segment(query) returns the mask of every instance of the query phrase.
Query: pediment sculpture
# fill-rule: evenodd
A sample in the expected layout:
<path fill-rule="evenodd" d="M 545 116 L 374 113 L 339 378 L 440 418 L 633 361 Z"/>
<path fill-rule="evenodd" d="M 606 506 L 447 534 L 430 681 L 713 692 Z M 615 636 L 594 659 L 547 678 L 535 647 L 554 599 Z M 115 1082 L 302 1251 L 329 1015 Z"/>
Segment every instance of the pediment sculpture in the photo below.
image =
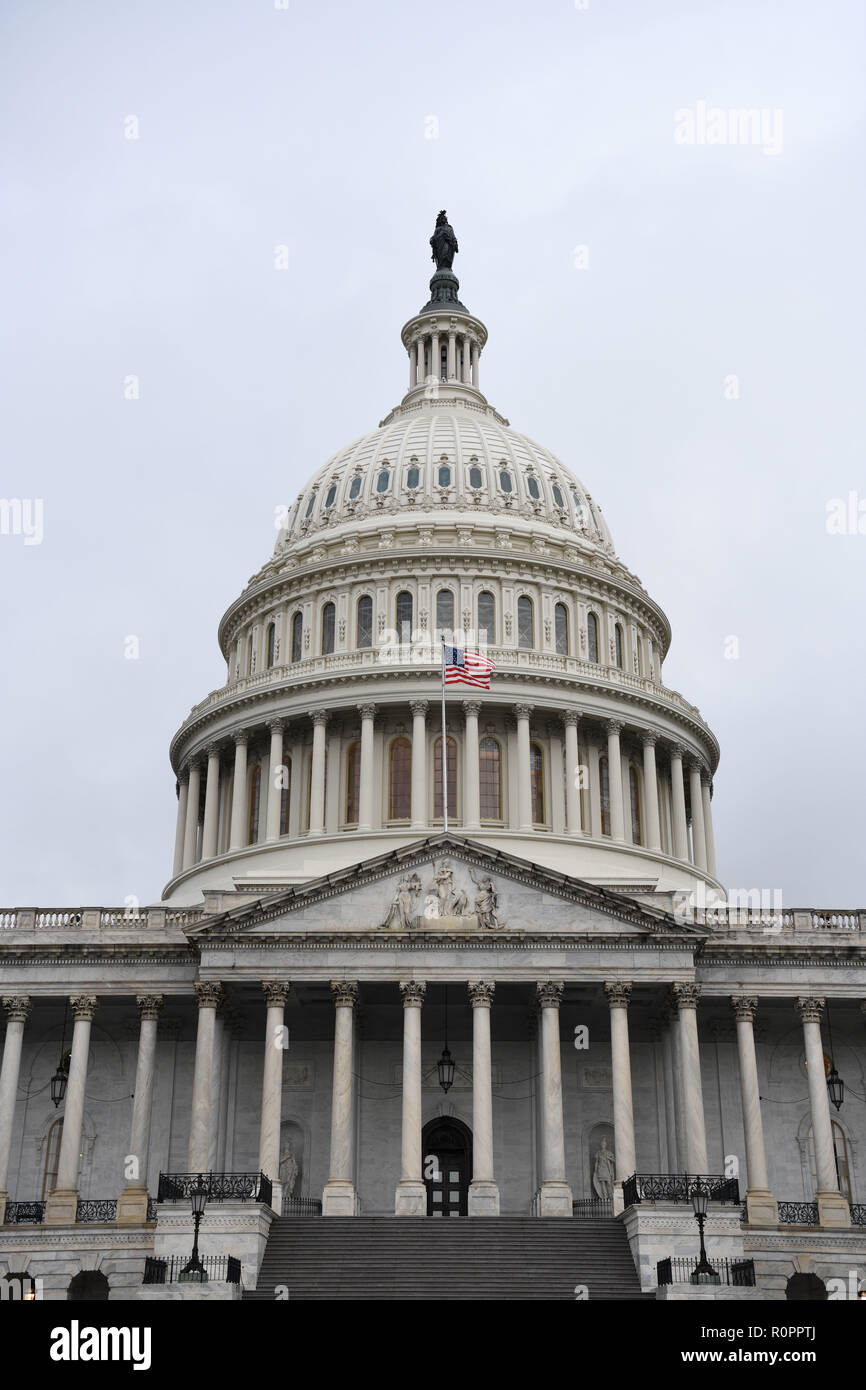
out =
<path fill-rule="evenodd" d="M 499 894 L 491 878 L 486 875 L 477 876 L 468 868 L 468 875 L 475 890 L 471 905 L 472 888 L 462 888 L 456 881 L 451 861 L 448 857 L 432 863 L 433 877 L 425 886 L 416 872 L 404 874 L 400 879 L 382 926 L 406 930 L 433 924 L 492 930 L 502 929 L 505 925 L 499 915 Z"/>

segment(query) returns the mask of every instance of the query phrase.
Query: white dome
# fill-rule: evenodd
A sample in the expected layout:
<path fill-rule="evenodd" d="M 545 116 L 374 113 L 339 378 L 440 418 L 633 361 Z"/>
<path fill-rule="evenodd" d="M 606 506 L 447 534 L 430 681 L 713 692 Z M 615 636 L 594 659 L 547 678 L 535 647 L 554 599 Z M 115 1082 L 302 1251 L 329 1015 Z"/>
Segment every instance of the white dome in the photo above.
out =
<path fill-rule="evenodd" d="M 511 427 L 491 406 L 441 397 L 400 405 L 379 427 L 337 452 L 312 478 L 298 498 L 277 541 L 276 554 L 281 554 L 319 531 L 410 511 L 414 514 L 447 511 L 486 515 L 511 523 L 520 519 L 532 530 L 538 524 L 574 532 L 585 542 L 613 554 L 611 535 L 600 510 L 583 483 L 550 451 Z"/>

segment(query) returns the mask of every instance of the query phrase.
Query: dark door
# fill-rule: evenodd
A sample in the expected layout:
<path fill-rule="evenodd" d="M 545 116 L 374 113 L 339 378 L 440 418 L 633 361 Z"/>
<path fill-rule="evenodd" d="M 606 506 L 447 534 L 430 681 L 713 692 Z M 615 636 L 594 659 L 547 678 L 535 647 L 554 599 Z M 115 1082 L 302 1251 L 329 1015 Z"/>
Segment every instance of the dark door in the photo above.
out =
<path fill-rule="evenodd" d="M 423 1167 L 427 1196 L 427 1216 L 447 1218 L 468 1215 L 468 1189 L 471 1176 L 471 1133 L 459 1120 L 437 1120 L 425 1127 L 423 1138 Z"/>

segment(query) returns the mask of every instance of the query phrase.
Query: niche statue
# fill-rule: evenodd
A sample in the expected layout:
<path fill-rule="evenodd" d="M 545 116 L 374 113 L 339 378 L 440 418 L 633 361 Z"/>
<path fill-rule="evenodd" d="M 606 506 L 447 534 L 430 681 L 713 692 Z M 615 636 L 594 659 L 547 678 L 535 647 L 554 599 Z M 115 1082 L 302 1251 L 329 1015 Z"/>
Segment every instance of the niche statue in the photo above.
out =
<path fill-rule="evenodd" d="M 612 1200 L 615 1177 L 614 1153 L 607 1147 L 607 1138 L 603 1136 L 600 1147 L 596 1153 L 593 1171 L 592 1184 L 597 1196 L 602 1199 Z"/>

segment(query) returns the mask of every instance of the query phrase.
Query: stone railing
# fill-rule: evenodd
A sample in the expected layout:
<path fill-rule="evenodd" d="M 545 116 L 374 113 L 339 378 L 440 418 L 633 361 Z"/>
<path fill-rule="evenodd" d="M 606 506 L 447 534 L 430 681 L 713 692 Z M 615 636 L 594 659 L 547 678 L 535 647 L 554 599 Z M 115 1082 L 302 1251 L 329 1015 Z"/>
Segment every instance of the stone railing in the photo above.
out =
<path fill-rule="evenodd" d="M 804 931 L 836 931 L 857 932 L 866 931 L 866 910 L 822 909 L 776 909 L 742 906 L 728 906 L 715 908 L 697 909 L 691 914 L 676 914 L 678 919 L 720 930 L 743 929 L 762 932 L 767 935 Z"/>
<path fill-rule="evenodd" d="M 289 665 L 283 664 L 240 679 L 212 692 L 202 701 L 192 707 L 183 727 L 214 707 L 249 693 L 286 684 L 294 687 L 308 680 L 376 669 L 395 671 L 410 668 L 438 676 L 441 660 L 438 646 L 425 643 L 378 647 L 305 658 Z M 699 709 L 685 700 L 680 693 L 652 680 L 612 667 L 550 652 L 509 647 L 486 647 L 484 652 L 494 663 L 498 673 L 535 672 L 574 678 L 615 691 L 619 689 L 642 694 L 703 724 Z"/>
<path fill-rule="evenodd" d="M 85 930 L 142 929 L 151 928 L 182 927 L 198 920 L 205 914 L 202 908 L 169 909 L 161 907 L 129 908 L 0 908 L 0 931 L 6 929 L 64 931 Z"/>

